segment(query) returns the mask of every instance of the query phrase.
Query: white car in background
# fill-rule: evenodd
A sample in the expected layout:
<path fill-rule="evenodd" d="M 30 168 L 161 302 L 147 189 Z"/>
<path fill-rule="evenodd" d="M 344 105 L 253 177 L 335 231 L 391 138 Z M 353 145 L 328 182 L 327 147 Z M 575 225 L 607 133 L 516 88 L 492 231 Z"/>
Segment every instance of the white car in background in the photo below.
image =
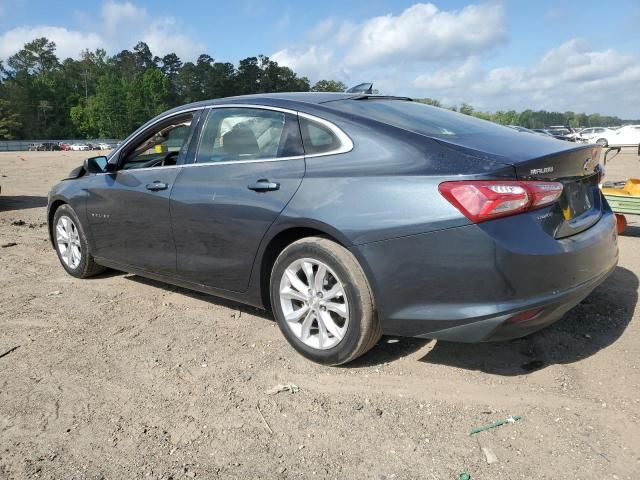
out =
<path fill-rule="evenodd" d="M 99 143 L 97 144 L 93 144 L 97 146 L 99 150 L 111 150 L 112 148 L 109 144 L 103 143 Z"/>
<path fill-rule="evenodd" d="M 70 150 L 75 151 L 86 151 L 90 150 L 89 146 L 85 144 L 81 144 L 75 143 L 70 145 Z"/>
<path fill-rule="evenodd" d="M 614 132 L 610 129 L 605 127 L 590 127 L 582 130 L 579 134 L 579 138 L 583 141 L 587 143 L 597 143 L 603 146 L 607 146 L 607 141 L 605 135 Z"/>
<path fill-rule="evenodd" d="M 636 146 L 640 145 L 640 125 L 626 125 L 618 129 L 606 131 L 603 137 L 607 142 L 604 146 Z"/>

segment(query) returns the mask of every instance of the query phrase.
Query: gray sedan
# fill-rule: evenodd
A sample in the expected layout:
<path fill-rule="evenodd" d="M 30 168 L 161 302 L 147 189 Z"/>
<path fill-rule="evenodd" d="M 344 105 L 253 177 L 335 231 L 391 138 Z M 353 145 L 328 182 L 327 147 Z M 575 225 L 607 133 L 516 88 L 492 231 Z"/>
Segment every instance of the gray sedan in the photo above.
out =
<path fill-rule="evenodd" d="M 149 121 L 105 157 L 92 157 L 51 190 L 48 209 L 50 236 L 64 269 L 74 277 L 86 278 L 110 267 L 272 310 L 285 337 L 303 356 L 330 366 L 349 362 L 372 348 L 383 333 L 469 342 L 505 339 L 526 335 L 561 318 L 611 273 L 618 259 L 614 216 L 597 187 L 602 177 L 598 147 L 574 144 L 536 135 L 523 135 L 511 129 L 404 98 L 357 94 L 302 93 L 258 95 L 214 100 L 177 107 Z"/>

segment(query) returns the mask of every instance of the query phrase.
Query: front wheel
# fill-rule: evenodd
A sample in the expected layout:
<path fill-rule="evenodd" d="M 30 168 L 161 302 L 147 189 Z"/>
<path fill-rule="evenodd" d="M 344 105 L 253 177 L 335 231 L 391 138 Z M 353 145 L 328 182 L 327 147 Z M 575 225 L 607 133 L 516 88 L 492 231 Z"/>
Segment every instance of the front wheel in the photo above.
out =
<path fill-rule="evenodd" d="M 313 361 L 328 365 L 339 365 L 351 361 L 370 350 L 381 337 L 381 328 L 375 310 L 373 295 L 365 275 L 354 256 L 345 248 L 330 240 L 320 237 L 310 237 L 291 243 L 278 257 L 272 270 L 270 286 L 272 307 L 281 331 L 292 346 L 304 356 Z"/>
<path fill-rule="evenodd" d="M 596 141 L 597 144 L 603 147 L 607 147 L 608 146 L 608 142 L 605 138 L 601 138 Z"/>
<path fill-rule="evenodd" d="M 74 277 L 81 278 L 87 278 L 102 272 L 105 268 L 95 263 L 91 254 L 85 233 L 74 211 L 70 206 L 65 204 L 60 206 L 56 211 L 53 220 L 53 235 L 56 251 L 60 261 L 65 270 Z"/>

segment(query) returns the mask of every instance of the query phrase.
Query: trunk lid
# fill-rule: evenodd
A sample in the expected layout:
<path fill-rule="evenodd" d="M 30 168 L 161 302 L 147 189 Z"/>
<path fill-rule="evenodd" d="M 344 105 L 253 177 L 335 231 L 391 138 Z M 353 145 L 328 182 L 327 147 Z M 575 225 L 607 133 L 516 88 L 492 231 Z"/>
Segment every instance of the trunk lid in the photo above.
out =
<path fill-rule="evenodd" d="M 541 157 L 514 163 L 517 178 L 523 180 L 535 180 L 556 181 L 562 183 L 564 188 L 559 203 L 538 216 L 544 228 L 558 238 L 567 237 L 582 232 L 598 222 L 602 214 L 602 204 L 599 184 L 601 168 L 599 164 L 600 147 L 586 146 L 563 151 Z"/>
<path fill-rule="evenodd" d="M 582 232 L 598 222 L 602 213 L 602 199 L 598 185 L 601 169 L 599 162 L 601 148 L 593 145 L 581 145 L 536 135 L 518 132 L 505 128 L 498 134 L 472 135 L 455 139 L 439 140 L 452 148 L 462 150 L 481 159 L 491 159 L 514 167 L 516 179 L 527 180 L 556 181 L 563 183 L 563 192 L 559 203 L 533 212 L 544 230 L 556 238 L 563 238 Z"/>

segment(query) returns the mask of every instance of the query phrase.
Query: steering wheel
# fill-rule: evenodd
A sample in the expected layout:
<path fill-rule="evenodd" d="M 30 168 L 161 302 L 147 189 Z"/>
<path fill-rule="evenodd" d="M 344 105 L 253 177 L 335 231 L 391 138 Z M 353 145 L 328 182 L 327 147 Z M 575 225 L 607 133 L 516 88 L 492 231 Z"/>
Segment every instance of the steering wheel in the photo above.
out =
<path fill-rule="evenodd" d="M 172 151 L 174 152 L 169 152 L 162 160 L 160 164 L 160 166 L 171 166 L 176 165 L 177 161 L 177 158 L 180 152 L 178 151 Z"/>

